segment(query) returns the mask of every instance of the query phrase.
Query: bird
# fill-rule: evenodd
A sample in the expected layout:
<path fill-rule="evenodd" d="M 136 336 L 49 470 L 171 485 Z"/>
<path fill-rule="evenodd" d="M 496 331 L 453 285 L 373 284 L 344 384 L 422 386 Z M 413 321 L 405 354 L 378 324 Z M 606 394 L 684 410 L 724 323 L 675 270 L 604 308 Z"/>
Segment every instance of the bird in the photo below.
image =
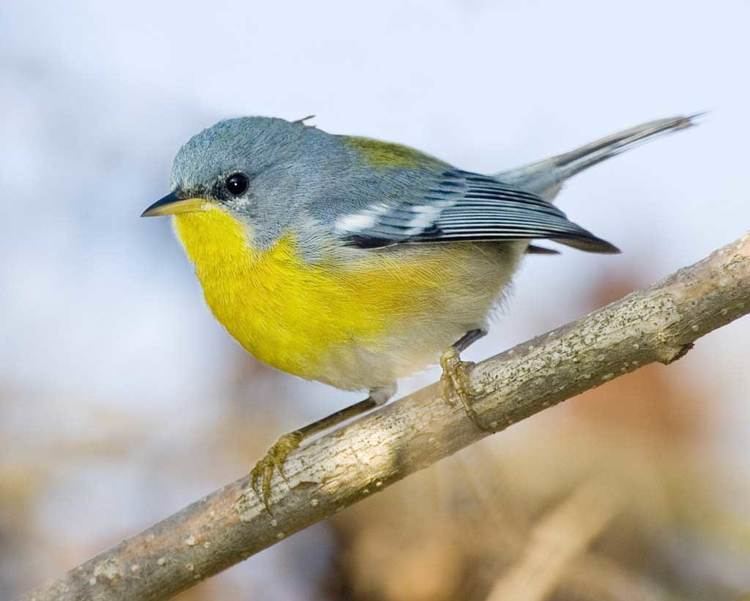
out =
<path fill-rule="evenodd" d="M 571 220 L 553 202 L 567 179 L 644 141 L 693 126 L 699 114 L 653 120 L 544 160 L 489 175 L 466 170 L 408 146 L 364 137 L 328 133 L 307 121 L 255 116 L 225 119 L 194 135 L 176 152 L 171 171 L 171 191 L 148 207 L 141 216 L 172 216 L 175 233 L 194 268 L 210 311 L 243 348 L 260 361 L 290 374 L 345 390 L 367 390 L 366 399 L 280 437 L 250 471 L 252 486 L 268 509 L 274 472 L 283 472 L 285 460 L 306 439 L 387 402 L 396 392 L 397 380 L 437 363 L 442 367 L 441 391 L 448 402 L 458 399 L 475 426 L 486 429 L 473 410 L 469 375 L 472 364 L 462 361 L 460 353 L 488 332 L 490 321 L 525 253 L 558 254 L 556 250 L 534 243 L 540 239 L 592 253 L 618 253 L 617 247 Z"/>

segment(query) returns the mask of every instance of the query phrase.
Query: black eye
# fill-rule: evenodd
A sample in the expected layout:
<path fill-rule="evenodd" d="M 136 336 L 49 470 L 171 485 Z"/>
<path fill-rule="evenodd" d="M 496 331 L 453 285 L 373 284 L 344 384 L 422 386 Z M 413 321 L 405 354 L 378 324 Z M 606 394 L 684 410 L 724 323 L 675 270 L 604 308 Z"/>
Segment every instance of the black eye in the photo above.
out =
<path fill-rule="evenodd" d="M 234 196 L 240 196 L 248 189 L 249 183 L 249 179 L 247 175 L 238 172 L 230 175 L 226 178 L 224 185 L 228 192 Z"/>

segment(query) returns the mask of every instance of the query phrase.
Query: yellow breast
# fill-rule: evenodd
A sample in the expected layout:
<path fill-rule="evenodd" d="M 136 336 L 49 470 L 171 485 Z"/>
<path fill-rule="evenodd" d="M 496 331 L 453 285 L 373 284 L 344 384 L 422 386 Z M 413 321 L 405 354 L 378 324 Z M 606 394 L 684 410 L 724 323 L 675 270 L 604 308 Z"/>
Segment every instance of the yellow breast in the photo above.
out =
<path fill-rule="evenodd" d="M 368 348 L 377 348 L 379 338 L 384 337 L 402 316 L 434 310 L 440 284 L 435 276 L 441 269 L 440 258 L 418 257 L 394 262 L 388 253 L 371 253 L 371 258 L 346 265 L 336 264 L 330 257 L 312 265 L 304 262 L 298 254 L 294 237 L 288 234 L 267 251 L 254 250 L 248 228 L 220 209 L 212 207 L 209 211 L 175 215 L 176 232 L 195 268 L 209 306 L 216 317 L 245 349 L 261 360 L 277 368 L 306 378 L 325 380 L 325 357 L 332 348 L 351 343 L 367 342 Z"/>

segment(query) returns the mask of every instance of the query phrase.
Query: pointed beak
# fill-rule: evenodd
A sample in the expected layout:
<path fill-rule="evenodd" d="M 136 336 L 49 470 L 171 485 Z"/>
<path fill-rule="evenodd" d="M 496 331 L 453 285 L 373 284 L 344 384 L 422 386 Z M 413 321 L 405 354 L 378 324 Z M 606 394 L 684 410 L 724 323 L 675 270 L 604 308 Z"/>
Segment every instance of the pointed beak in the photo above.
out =
<path fill-rule="evenodd" d="M 206 210 L 207 200 L 203 198 L 183 198 L 175 191 L 163 197 L 152 204 L 141 214 L 141 217 L 146 217 L 172 215 Z"/>

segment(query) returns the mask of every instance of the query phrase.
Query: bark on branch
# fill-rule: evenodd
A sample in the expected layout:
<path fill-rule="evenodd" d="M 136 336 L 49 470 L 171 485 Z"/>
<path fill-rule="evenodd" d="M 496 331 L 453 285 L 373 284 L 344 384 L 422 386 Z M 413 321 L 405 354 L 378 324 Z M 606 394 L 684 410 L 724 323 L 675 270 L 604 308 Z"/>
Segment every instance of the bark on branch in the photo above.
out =
<path fill-rule="evenodd" d="M 141 533 L 77 567 L 58 580 L 27 595 L 25 601 L 153 601 L 165 599 L 230 566 L 488 435 L 474 427 L 458 404 L 454 408 L 441 399 L 434 384 L 319 439 L 289 456 L 286 481 L 275 477 L 271 516 L 248 488 L 247 478 L 239 479 Z M 500 430 L 550 406 L 646 364 L 657 361 L 667 364 L 684 355 L 700 337 L 750 311 L 750 233 L 648 289 L 636 292 L 585 317 L 477 364 L 470 381 L 482 398 L 475 406 L 480 418 Z"/>

